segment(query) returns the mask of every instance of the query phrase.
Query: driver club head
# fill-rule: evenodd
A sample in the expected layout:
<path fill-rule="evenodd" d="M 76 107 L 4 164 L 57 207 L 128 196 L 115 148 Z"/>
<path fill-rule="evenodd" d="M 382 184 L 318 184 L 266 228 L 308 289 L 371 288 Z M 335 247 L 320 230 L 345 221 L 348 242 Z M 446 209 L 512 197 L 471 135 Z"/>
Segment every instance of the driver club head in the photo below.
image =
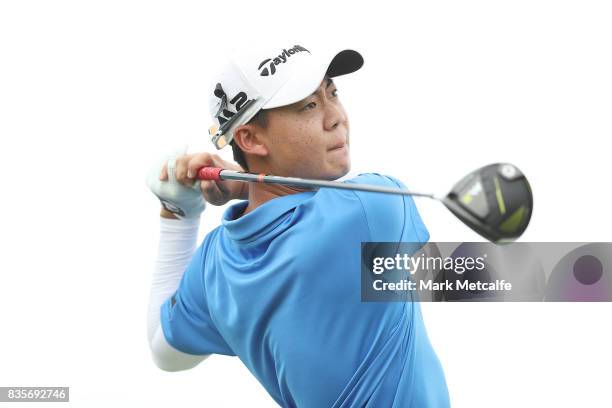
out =
<path fill-rule="evenodd" d="M 495 243 L 513 241 L 523 233 L 529 224 L 533 207 L 533 199 L 530 186 L 525 176 L 516 166 L 506 163 L 496 163 L 481 168 L 469 174 L 457 183 L 442 201 L 449 210 L 467 225 L 486 239 Z"/>

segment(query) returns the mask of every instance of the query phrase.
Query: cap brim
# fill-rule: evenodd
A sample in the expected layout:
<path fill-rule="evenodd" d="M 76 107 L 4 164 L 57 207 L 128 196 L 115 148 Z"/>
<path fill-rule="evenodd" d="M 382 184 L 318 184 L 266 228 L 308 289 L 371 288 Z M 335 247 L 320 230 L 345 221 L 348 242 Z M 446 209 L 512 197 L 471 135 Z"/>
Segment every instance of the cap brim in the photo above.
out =
<path fill-rule="evenodd" d="M 359 52 L 348 49 L 342 51 L 335 55 L 329 64 L 326 72 L 327 76 L 331 78 L 351 73 L 357 71 L 362 67 L 364 62 L 363 58 Z"/>
<path fill-rule="evenodd" d="M 326 75 L 331 78 L 351 73 L 356 71 L 362 67 L 364 60 L 359 52 L 348 49 L 339 52 L 331 58 L 317 59 L 319 58 L 312 58 L 282 86 L 279 90 L 262 108 L 269 109 L 292 104 L 297 102 L 311 95 L 319 86 Z"/>

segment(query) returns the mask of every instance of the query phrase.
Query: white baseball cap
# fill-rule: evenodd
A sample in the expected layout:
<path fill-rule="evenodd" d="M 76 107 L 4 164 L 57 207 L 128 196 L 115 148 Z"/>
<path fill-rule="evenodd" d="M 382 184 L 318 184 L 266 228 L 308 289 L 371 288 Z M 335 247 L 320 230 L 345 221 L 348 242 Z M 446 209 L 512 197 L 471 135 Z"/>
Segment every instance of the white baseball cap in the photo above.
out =
<path fill-rule="evenodd" d="M 325 76 L 332 78 L 357 71 L 363 64 L 363 57 L 356 51 L 347 49 L 327 55 L 323 53 L 319 54 L 301 45 L 294 45 L 285 48 L 270 46 L 245 49 L 233 53 L 213 83 L 209 95 L 209 109 L 215 123 L 209 130 L 213 143 L 217 149 L 223 148 L 233 140 L 234 131 L 237 127 L 246 123 L 262 109 L 268 109 L 288 105 L 304 99 L 316 90 Z"/>

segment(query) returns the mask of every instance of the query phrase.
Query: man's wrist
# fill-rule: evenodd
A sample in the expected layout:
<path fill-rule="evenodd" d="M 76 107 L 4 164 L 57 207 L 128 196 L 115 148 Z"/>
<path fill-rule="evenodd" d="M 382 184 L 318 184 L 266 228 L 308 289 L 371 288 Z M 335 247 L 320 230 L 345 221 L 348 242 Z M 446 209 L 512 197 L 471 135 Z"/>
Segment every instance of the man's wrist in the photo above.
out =
<path fill-rule="evenodd" d="M 160 217 L 168 219 L 179 219 L 173 213 L 162 207 L 161 211 L 160 212 Z"/>

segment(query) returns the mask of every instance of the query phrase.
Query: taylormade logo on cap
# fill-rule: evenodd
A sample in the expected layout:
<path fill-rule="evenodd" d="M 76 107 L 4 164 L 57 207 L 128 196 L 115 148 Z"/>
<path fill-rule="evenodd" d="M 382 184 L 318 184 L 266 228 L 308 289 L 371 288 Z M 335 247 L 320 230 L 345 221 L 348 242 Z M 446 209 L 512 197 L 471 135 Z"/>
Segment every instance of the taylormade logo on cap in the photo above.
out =
<path fill-rule="evenodd" d="M 310 53 L 307 49 L 299 45 L 296 45 L 292 48 L 288 49 L 283 49 L 283 52 L 275 58 L 266 58 L 259 64 L 258 68 L 260 71 L 260 76 L 268 76 L 276 74 L 276 66 L 282 63 L 284 64 L 290 56 L 303 51 Z"/>

